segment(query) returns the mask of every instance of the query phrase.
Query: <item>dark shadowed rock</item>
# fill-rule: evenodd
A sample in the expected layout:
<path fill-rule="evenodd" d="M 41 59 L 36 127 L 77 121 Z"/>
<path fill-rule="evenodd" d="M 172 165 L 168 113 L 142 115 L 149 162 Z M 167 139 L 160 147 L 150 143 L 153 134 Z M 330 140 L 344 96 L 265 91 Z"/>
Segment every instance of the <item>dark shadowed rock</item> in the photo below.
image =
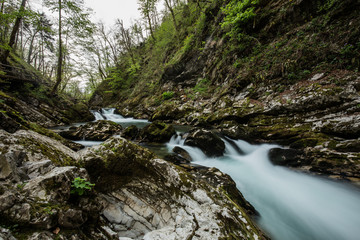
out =
<path fill-rule="evenodd" d="M 286 166 L 290 166 L 294 167 L 303 165 L 306 160 L 305 156 L 303 151 L 295 149 L 290 149 L 274 148 L 269 150 L 269 157 L 272 163 L 276 165 Z"/>
<path fill-rule="evenodd" d="M 162 122 L 154 122 L 142 129 L 141 134 L 141 139 L 145 141 L 162 143 L 169 141 L 174 134 L 176 134 L 176 132 L 173 126 Z"/>
<path fill-rule="evenodd" d="M 133 140 L 136 139 L 139 133 L 139 129 L 134 125 L 132 125 L 128 127 L 124 129 L 124 130 L 121 135 L 123 137 L 127 139 Z"/>
<path fill-rule="evenodd" d="M 177 147 L 174 147 L 172 151 L 175 153 L 176 153 L 181 156 L 181 157 L 185 159 L 189 162 L 193 161 L 193 160 L 188 152 L 184 149 L 180 147 L 176 146 Z"/>
<path fill-rule="evenodd" d="M 195 129 L 189 132 L 189 134 L 185 140 L 184 144 L 186 145 L 200 148 L 208 157 L 213 157 L 222 156 L 225 150 L 225 143 L 216 135 L 210 131 L 208 130 L 199 129 Z"/>

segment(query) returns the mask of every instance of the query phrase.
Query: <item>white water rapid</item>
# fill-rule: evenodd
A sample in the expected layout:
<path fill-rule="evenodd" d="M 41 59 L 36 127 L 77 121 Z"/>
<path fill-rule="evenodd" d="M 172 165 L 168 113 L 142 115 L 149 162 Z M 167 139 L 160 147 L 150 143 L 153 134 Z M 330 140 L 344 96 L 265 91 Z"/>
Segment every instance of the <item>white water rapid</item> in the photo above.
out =
<path fill-rule="evenodd" d="M 92 112 L 95 117 L 95 121 L 100 120 L 109 120 L 117 123 L 125 127 L 132 125 L 135 125 L 140 128 L 145 126 L 149 124 L 149 121 L 145 119 L 123 118 L 125 117 L 115 113 L 115 108 L 104 108 L 100 111 L 92 110 Z"/>
<path fill-rule="evenodd" d="M 226 151 L 225 156 L 217 158 L 208 158 L 198 149 L 183 145 L 184 141 L 180 136 L 174 136 L 167 145 L 170 152 L 176 145 L 184 148 L 190 155 L 196 164 L 217 168 L 231 176 L 244 196 L 256 209 L 261 214 L 258 223 L 273 239 L 280 240 L 360 240 L 360 190 L 343 183 L 333 181 L 293 171 L 283 167 L 272 165 L 268 158 L 268 151 L 276 145 L 252 145 L 240 140 L 233 142 L 244 152 L 243 156 L 226 140 Z"/>

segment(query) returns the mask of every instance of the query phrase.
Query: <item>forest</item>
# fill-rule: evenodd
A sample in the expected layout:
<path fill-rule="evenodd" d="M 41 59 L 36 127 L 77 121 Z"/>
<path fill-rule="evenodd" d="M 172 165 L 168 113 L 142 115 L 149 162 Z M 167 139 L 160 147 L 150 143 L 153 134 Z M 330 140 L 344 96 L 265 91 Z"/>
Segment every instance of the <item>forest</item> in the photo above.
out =
<path fill-rule="evenodd" d="M 0 0 L 0 239 L 80 239 L 121 240 L 184 239 L 188 240 L 253 239 L 301 240 L 306 239 L 357 239 L 360 234 L 360 193 L 360 2 L 356 0 L 136 0 L 139 18 L 128 21 L 119 14 L 111 25 L 94 19 L 96 9 L 89 9 L 87 0 Z M 115 6 L 103 5 L 105 9 L 125 7 L 120 2 Z"/>

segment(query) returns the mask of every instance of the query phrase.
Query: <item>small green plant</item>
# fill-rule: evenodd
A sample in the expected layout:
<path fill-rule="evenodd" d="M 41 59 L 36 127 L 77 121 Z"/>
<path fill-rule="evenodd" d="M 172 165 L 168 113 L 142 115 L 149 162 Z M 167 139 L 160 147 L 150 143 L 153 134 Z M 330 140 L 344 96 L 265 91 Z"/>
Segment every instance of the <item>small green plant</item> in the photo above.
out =
<path fill-rule="evenodd" d="M 25 187 L 26 183 L 20 183 L 22 184 L 17 184 L 16 186 L 18 190 L 21 190 Z"/>
<path fill-rule="evenodd" d="M 72 181 L 71 189 L 71 194 L 75 194 L 79 196 L 81 196 L 88 191 L 92 191 L 90 190 L 96 185 L 89 182 L 82 178 L 78 177 Z"/>
<path fill-rule="evenodd" d="M 166 91 L 168 92 L 163 92 L 162 96 L 163 100 L 167 100 L 173 98 L 174 94 L 174 92 L 172 91 Z"/>

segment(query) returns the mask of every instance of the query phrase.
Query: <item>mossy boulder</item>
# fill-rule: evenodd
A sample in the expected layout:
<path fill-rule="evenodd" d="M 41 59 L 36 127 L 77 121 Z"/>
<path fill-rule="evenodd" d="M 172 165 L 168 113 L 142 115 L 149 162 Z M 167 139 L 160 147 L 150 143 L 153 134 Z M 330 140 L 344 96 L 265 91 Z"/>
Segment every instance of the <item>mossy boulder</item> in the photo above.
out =
<path fill-rule="evenodd" d="M 123 137 L 127 139 L 133 140 L 137 138 L 139 133 L 139 129 L 134 125 L 132 125 L 124 129 L 121 135 Z"/>
<path fill-rule="evenodd" d="M 150 166 L 150 159 L 154 158 L 154 154 L 143 148 L 121 137 L 113 137 L 99 145 L 87 150 L 83 158 L 83 165 L 87 170 L 92 180 L 96 185 L 96 189 L 100 191 L 107 191 L 116 189 L 122 186 L 134 178 L 145 178 L 150 175 L 155 175 Z"/>
<path fill-rule="evenodd" d="M 157 122 L 154 122 L 142 129 L 141 134 L 140 134 L 143 141 L 154 142 L 160 143 L 164 143 L 170 140 L 172 136 L 176 134 L 176 132 L 173 126 L 165 123 L 156 121 Z"/>
<path fill-rule="evenodd" d="M 200 129 L 194 129 L 189 132 L 189 134 L 186 138 L 184 144 L 186 145 L 200 148 L 208 157 L 216 157 L 221 156 L 224 154 L 225 150 L 225 143 L 221 140 L 222 139 L 212 132 L 208 130 Z"/>
<path fill-rule="evenodd" d="M 122 129 L 121 125 L 118 124 L 114 122 L 107 120 L 98 120 L 100 121 L 86 123 L 86 124 L 79 127 L 75 127 L 71 128 L 67 131 L 60 132 L 60 135 L 65 138 L 73 140 L 81 140 L 83 139 L 91 141 L 103 141 L 109 138 L 113 135 L 116 134 L 120 134 L 120 133 Z"/>

